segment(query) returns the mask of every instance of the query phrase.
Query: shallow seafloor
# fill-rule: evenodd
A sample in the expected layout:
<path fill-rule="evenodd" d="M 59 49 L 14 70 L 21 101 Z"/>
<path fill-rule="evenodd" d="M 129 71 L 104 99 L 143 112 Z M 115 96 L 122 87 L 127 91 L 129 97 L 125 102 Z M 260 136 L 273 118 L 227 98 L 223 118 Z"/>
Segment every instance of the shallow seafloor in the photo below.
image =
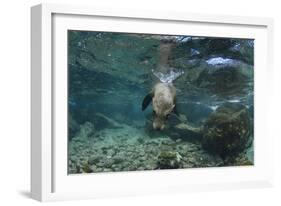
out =
<path fill-rule="evenodd" d="M 136 35 L 112 33 L 73 31 L 69 31 L 69 89 L 68 106 L 69 114 L 68 131 L 69 135 L 68 156 L 69 174 L 101 172 L 188 168 L 251 165 L 254 163 L 253 138 L 253 40 L 195 37 L 147 35 Z M 141 112 L 141 101 L 157 80 L 150 70 L 156 68 L 159 54 L 158 48 L 162 40 L 170 38 L 176 45 L 168 62 L 171 67 L 181 69 L 185 73 L 173 83 L 177 89 L 177 105 L 180 116 L 172 114 L 167 121 L 167 128 L 163 131 L 153 131 L 152 126 L 151 107 L 147 111 Z M 213 138 L 222 136 L 227 138 L 230 134 L 240 141 L 224 142 Z M 220 144 L 217 148 L 213 141 Z"/>
<path fill-rule="evenodd" d="M 159 152 L 164 150 L 177 152 L 181 157 L 182 168 L 202 167 L 202 165 L 208 167 L 213 166 L 222 166 L 223 162 L 221 158 L 212 156 L 203 150 L 199 144 L 184 142 L 180 139 L 173 140 L 169 136 L 161 135 L 152 138 L 141 129 L 137 129 L 129 126 L 124 126 L 124 128 L 116 129 L 106 129 L 96 134 L 97 137 L 93 138 L 86 138 L 82 139 L 77 138 L 73 139 L 70 145 L 70 173 L 90 172 L 113 171 L 124 171 L 147 170 L 151 170 L 158 169 L 158 158 Z"/>
<path fill-rule="evenodd" d="M 73 174 L 78 173 L 104 172 L 119 171 L 125 171 L 148 170 L 160 169 L 158 163 L 159 154 L 163 151 L 173 152 L 180 155 L 181 168 L 215 167 L 227 165 L 220 156 L 208 154 L 199 143 L 182 140 L 181 138 L 174 139 L 164 134 L 157 134 L 154 136 L 149 135 L 142 129 L 125 125 L 121 128 L 109 129 L 102 130 L 94 135 L 91 130 L 92 126 L 89 122 L 81 127 L 81 133 L 70 141 L 69 148 L 69 173 Z M 248 165 L 247 157 L 251 158 L 251 151 L 245 151 L 235 160 L 237 165 Z"/>

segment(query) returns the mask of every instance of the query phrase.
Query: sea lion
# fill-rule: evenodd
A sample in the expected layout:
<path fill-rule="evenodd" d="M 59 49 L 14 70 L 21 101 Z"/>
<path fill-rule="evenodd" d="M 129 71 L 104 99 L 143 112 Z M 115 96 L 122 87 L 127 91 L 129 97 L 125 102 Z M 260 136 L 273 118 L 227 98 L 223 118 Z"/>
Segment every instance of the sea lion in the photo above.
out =
<path fill-rule="evenodd" d="M 169 62 L 169 58 L 171 54 L 172 49 L 175 47 L 175 43 L 163 41 L 159 47 L 159 55 L 158 64 L 156 70 L 152 70 L 152 73 L 161 81 L 155 84 L 151 92 L 146 95 L 142 103 L 142 110 L 143 112 L 152 101 L 153 111 L 154 115 L 153 116 L 153 128 L 156 130 L 162 130 L 165 128 L 165 124 L 168 117 L 173 111 L 177 114 L 176 109 L 175 103 L 176 97 L 176 88 L 173 86 L 172 82 L 182 74 L 183 74 L 183 71 L 177 71 L 170 67 Z"/>
<path fill-rule="evenodd" d="M 169 116 L 173 111 L 177 114 L 176 109 L 175 103 L 176 97 L 176 89 L 172 84 L 162 83 L 157 83 L 149 94 L 146 95 L 142 103 L 142 111 L 144 111 L 150 103 L 152 100 L 153 112 L 153 128 L 156 130 L 163 130 L 165 127 L 166 120 L 167 120 Z"/>

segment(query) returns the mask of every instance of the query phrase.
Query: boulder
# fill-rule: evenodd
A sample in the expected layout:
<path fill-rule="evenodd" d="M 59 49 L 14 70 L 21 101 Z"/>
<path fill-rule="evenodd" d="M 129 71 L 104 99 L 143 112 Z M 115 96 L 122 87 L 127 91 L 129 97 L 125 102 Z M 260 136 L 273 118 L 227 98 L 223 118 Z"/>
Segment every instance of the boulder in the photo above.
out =
<path fill-rule="evenodd" d="M 246 147 L 250 137 L 250 121 L 247 108 L 241 104 L 235 103 L 226 103 L 221 106 L 209 116 L 205 123 L 203 130 L 202 145 L 204 149 L 213 154 L 217 154 L 224 158 L 228 156 L 234 155 L 239 153 L 243 151 Z"/>
<path fill-rule="evenodd" d="M 199 74 L 194 82 L 194 84 L 203 89 L 207 89 L 210 93 L 215 94 L 221 97 L 232 95 L 239 95 L 248 93 L 249 89 L 252 89 L 252 85 L 248 84 L 253 80 L 253 66 L 246 64 L 241 61 L 233 59 L 218 57 L 212 57 L 207 60 L 201 64 L 201 67 L 204 68 Z"/>

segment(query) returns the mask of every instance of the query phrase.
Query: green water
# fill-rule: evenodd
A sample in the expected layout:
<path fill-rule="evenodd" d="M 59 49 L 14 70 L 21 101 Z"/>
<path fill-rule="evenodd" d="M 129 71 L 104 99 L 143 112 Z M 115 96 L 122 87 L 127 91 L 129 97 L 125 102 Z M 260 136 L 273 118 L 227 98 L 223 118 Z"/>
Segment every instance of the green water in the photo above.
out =
<path fill-rule="evenodd" d="M 76 31 L 68 31 L 68 40 L 68 156 L 69 174 L 84 173 L 168 169 L 203 167 L 233 166 L 254 165 L 253 135 L 253 112 L 254 40 L 243 39 L 156 35 Z M 145 96 L 159 80 L 151 71 L 161 71 L 163 64 L 164 68 L 184 72 L 173 84 L 177 89 L 176 104 L 178 114 L 172 113 L 167 120 L 164 131 L 157 131 L 152 128 L 153 119 L 152 104 L 143 112 L 141 106 Z M 163 63 L 163 45 L 171 45 L 166 61 Z"/>

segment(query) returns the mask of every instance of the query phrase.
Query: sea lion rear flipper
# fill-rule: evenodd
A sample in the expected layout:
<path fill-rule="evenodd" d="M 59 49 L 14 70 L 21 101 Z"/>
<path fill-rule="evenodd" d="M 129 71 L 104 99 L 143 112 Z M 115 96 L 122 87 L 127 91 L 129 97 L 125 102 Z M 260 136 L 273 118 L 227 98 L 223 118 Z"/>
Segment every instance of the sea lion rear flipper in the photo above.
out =
<path fill-rule="evenodd" d="M 153 97 L 153 96 L 152 92 L 148 93 L 144 98 L 142 104 L 142 111 L 144 111 L 151 102 Z"/>

